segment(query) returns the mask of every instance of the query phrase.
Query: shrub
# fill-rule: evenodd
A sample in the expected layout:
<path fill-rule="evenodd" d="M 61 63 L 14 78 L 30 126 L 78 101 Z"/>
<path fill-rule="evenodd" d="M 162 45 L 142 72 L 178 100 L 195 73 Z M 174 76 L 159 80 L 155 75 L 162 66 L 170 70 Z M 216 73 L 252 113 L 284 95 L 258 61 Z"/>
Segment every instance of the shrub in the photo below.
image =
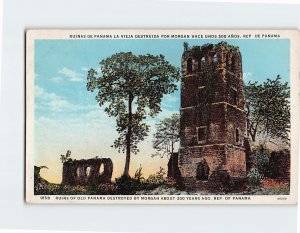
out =
<path fill-rule="evenodd" d="M 146 183 L 151 184 L 158 186 L 164 184 L 166 180 L 165 177 L 166 173 L 165 171 L 161 166 L 160 169 L 157 173 L 150 175 L 149 176 L 146 180 Z"/>
<path fill-rule="evenodd" d="M 140 190 L 142 186 L 141 181 L 130 177 L 122 176 L 120 177 L 115 179 L 116 187 L 117 194 L 129 195 L 133 195 L 137 192 L 136 191 Z"/>
<path fill-rule="evenodd" d="M 142 172 L 142 167 L 141 167 L 134 173 L 136 174 L 132 177 L 125 177 L 123 176 L 115 179 L 116 185 L 116 190 L 118 194 L 121 194 L 132 195 L 141 190 L 151 190 L 163 185 L 168 187 L 172 187 L 176 185 L 176 183 L 173 179 L 167 178 L 166 177 L 166 170 L 160 167 L 160 170 L 154 174 L 150 175 L 147 179 L 144 178 Z"/>
<path fill-rule="evenodd" d="M 260 186 L 260 184 L 263 179 L 263 175 L 259 173 L 258 169 L 254 168 L 255 169 L 252 169 L 248 172 L 247 177 L 248 181 L 250 186 L 257 187 L 255 186 Z"/>
<path fill-rule="evenodd" d="M 60 157 L 61 162 L 63 163 L 72 161 L 71 156 L 71 151 L 69 150 L 67 150 L 66 155 L 61 154 Z"/>
<path fill-rule="evenodd" d="M 135 180 L 141 182 L 146 179 L 144 178 L 142 173 L 142 169 L 141 164 L 139 168 L 140 169 L 137 169 L 133 178 Z"/>
<path fill-rule="evenodd" d="M 267 176 L 269 173 L 269 161 L 270 155 L 271 153 L 269 149 L 267 149 L 265 145 L 259 145 L 258 147 L 254 148 L 254 152 L 255 164 L 257 168 L 259 173 L 265 175 L 263 176 Z"/>

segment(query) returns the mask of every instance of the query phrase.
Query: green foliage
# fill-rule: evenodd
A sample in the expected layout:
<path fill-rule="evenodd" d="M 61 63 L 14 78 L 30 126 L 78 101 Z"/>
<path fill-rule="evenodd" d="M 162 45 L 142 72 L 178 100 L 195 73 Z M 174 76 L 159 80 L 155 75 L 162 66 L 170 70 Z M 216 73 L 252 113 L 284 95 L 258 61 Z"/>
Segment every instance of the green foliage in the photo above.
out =
<path fill-rule="evenodd" d="M 259 173 L 265 175 L 263 176 L 267 176 L 269 172 L 269 162 L 271 151 L 268 149 L 267 149 L 265 145 L 259 145 L 259 146 L 253 148 L 255 162 L 256 168 L 257 168 Z"/>
<path fill-rule="evenodd" d="M 250 170 L 247 175 L 248 183 L 249 181 L 250 186 L 254 187 L 259 186 L 263 178 L 264 178 L 262 174 L 260 174 L 258 170 L 254 168 Z"/>
<path fill-rule="evenodd" d="M 290 123 L 290 89 L 287 82 L 285 83 L 281 83 L 281 77 L 278 75 L 275 80 L 268 79 L 264 83 L 260 84 L 256 82 L 250 82 L 244 87 L 245 92 L 247 121 L 247 128 L 248 136 L 249 134 L 254 142 L 258 133 L 260 134 L 268 136 L 272 139 L 279 139 L 286 143 L 290 142 L 289 141 Z"/>
<path fill-rule="evenodd" d="M 283 185 L 285 186 L 273 187 L 257 187 L 251 190 L 244 194 L 247 195 L 289 195 L 290 193 L 290 186 L 288 185 Z"/>
<path fill-rule="evenodd" d="M 71 156 L 71 151 L 69 150 L 68 149 L 65 155 L 60 155 L 60 159 L 62 163 L 69 162 L 73 160 L 70 158 Z"/>
<path fill-rule="evenodd" d="M 166 181 L 165 177 L 166 173 L 165 169 L 161 167 L 160 168 L 160 169 L 156 174 L 152 175 L 150 175 L 146 181 L 148 184 L 156 186 L 164 185 Z"/>
<path fill-rule="evenodd" d="M 175 67 L 165 60 L 163 55 L 154 56 L 149 54 L 136 56 L 130 52 L 119 52 L 105 59 L 100 62 L 101 68 L 100 76 L 93 68 L 89 70 L 87 78 L 87 90 L 92 92 L 97 90 L 96 100 L 100 106 L 105 106 L 105 112 L 111 117 L 116 117 L 116 129 L 120 136 L 114 142 L 113 147 L 117 149 L 121 152 L 126 152 L 126 162 L 124 171 L 124 175 L 128 176 L 130 152 L 137 154 L 139 150 L 137 144 L 142 141 L 148 134 L 150 127 L 142 121 L 145 120 L 147 115 L 154 117 L 161 111 L 161 102 L 164 95 L 174 92 L 177 88 L 175 82 L 179 81 L 180 77 L 179 69 Z"/>
<path fill-rule="evenodd" d="M 173 182 L 167 178 L 165 177 L 166 173 L 166 172 L 161 166 L 159 171 L 154 174 L 150 175 L 147 179 L 144 178 L 142 174 L 142 167 L 140 167 L 135 173 L 135 177 L 129 177 L 123 176 L 115 179 L 117 193 L 119 194 L 128 195 L 132 195 L 136 194 L 136 192 L 143 190 L 152 190 L 160 186 L 164 186 L 168 187 L 175 186 L 175 182 Z"/>
<path fill-rule="evenodd" d="M 120 177 L 115 179 L 116 189 L 118 194 L 131 195 L 133 195 L 138 191 L 144 188 L 143 185 L 143 183 L 145 180 L 142 173 L 142 167 L 140 166 L 136 171 L 134 177 L 124 176 L 124 175 Z"/>
<path fill-rule="evenodd" d="M 193 46 L 193 50 L 198 51 L 198 52 L 201 51 L 201 46 Z"/>
<path fill-rule="evenodd" d="M 115 179 L 116 186 L 117 192 L 118 194 L 127 195 L 134 195 L 136 192 L 137 191 L 142 189 L 142 185 L 140 181 L 136 179 L 126 176 L 122 176 L 120 177 Z"/>
<path fill-rule="evenodd" d="M 225 46 L 231 50 L 236 50 L 240 48 L 237 46 L 231 45 L 224 41 L 222 41 L 218 43 L 217 46 Z"/>
<path fill-rule="evenodd" d="M 180 124 L 179 114 L 173 114 L 170 118 L 166 118 L 164 119 L 160 122 L 156 124 L 156 132 L 153 136 L 154 140 L 153 141 L 153 147 L 156 151 L 156 153 L 152 155 L 152 157 L 157 156 L 164 157 L 165 155 L 169 156 L 169 155 L 173 154 L 174 150 L 175 142 L 176 144 L 179 140 L 179 136 Z"/>
<path fill-rule="evenodd" d="M 146 179 L 144 178 L 142 173 L 142 169 L 141 164 L 139 168 L 140 169 L 137 169 L 133 178 L 135 180 L 139 181 L 140 182 Z"/>

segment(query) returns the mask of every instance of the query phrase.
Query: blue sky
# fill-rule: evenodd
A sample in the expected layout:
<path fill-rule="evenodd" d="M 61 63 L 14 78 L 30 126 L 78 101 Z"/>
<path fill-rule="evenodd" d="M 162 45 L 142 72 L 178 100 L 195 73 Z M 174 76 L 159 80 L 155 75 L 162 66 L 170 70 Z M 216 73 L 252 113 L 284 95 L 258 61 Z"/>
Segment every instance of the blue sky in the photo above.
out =
<path fill-rule="evenodd" d="M 183 42 L 187 41 L 191 45 L 202 45 L 206 43 L 217 43 L 221 40 L 201 40 L 197 39 L 189 40 L 180 39 L 164 40 L 135 40 L 35 40 L 35 129 L 36 137 L 35 152 L 36 164 L 43 165 L 52 164 L 54 168 L 45 175 L 58 182 L 60 178 L 57 174 L 62 167 L 57 162 L 60 154 L 71 148 L 74 157 L 81 158 L 99 154 L 116 160 L 117 167 L 123 168 L 123 156 L 117 156 L 117 151 L 109 148 L 116 136 L 113 119 L 107 117 L 103 110 L 98 107 L 95 98 L 95 93 L 86 92 L 86 79 L 88 68 L 99 69 L 99 61 L 115 53 L 122 51 L 130 51 L 136 54 L 144 54 L 148 53 L 156 55 L 163 54 L 171 64 L 180 67 L 181 57 L 183 50 Z M 279 73 L 285 82 L 289 80 L 290 67 L 289 63 L 290 55 L 290 45 L 288 39 L 248 40 L 235 40 L 222 40 L 234 45 L 239 46 L 242 55 L 243 65 L 244 81 L 255 81 L 262 82 L 268 78 L 274 79 Z M 162 103 L 163 111 L 156 119 L 149 119 L 153 134 L 155 122 L 179 110 L 180 93 L 178 91 L 165 97 Z M 139 158 L 133 168 L 138 167 L 140 163 L 151 164 L 159 169 L 159 164 L 166 164 L 166 160 L 151 159 L 151 135 L 141 145 L 144 149 L 143 153 L 147 154 L 143 159 Z M 116 172 L 115 177 L 120 173 Z"/>

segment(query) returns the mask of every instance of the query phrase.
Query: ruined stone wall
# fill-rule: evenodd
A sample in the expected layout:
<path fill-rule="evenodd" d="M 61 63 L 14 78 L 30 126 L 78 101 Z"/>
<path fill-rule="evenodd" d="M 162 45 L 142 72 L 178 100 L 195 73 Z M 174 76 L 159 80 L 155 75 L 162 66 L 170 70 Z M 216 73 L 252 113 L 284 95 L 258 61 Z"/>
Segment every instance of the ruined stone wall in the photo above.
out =
<path fill-rule="evenodd" d="M 63 174 L 62 185 L 93 185 L 103 183 L 107 183 L 111 182 L 111 180 L 113 169 L 113 164 L 110 158 L 104 158 L 100 159 L 76 160 L 71 161 L 63 163 Z"/>
<path fill-rule="evenodd" d="M 225 96 L 224 101 L 228 103 L 229 104 L 237 106 L 238 109 L 244 110 L 245 101 L 244 97 L 244 93 L 243 86 L 242 76 L 235 75 L 229 72 L 226 72 L 225 78 L 226 82 L 225 87 Z M 237 102 L 235 105 L 233 98 L 232 91 L 236 91 L 237 96 Z"/>
<path fill-rule="evenodd" d="M 180 111 L 180 143 L 182 147 L 195 145 L 196 141 L 196 137 L 195 139 L 196 133 L 196 120 L 195 122 L 196 114 L 196 108 L 194 107 L 190 107 L 192 108 L 185 109 Z"/>
<path fill-rule="evenodd" d="M 199 117 L 201 113 L 201 109 L 197 107 L 192 107 L 181 110 L 181 123 L 180 127 L 181 135 L 180 133 L 181 143 L 181 147 L 190 146 L 196 146 L 200 144 L 197 141 L 197 127 L 203 126 L 207 127 L 206 131 L 207 137 L 205 144 L 222 143 L 226 142 L 231 144 L 243 146 L 243 139 L 245 134 L 246 128 L 246 116 L 244 111 L 242 111 L 235 106 L 221 102 L 217 102 L 212 104 L 210 109 L 209 118 L 204 120 Z M 235 131 L 237 128 L 239 131 L 239 139 L 236 143 L 236 138 Z"/>
<path fill-rule="evenodd" d="M 196 79 L 192 76 L 186 76 L 184 82 L 182 79 L 181 94 L 181 107 L 183 108 L 197 105 L 197 101 L 198 97 L 197 96 L 198 84 L 198 80 Z"/>
<path fill-rule="evenodd" d="M 246 133 L 246 115 L 244 111 L 242 111 L 235 106 L 228 104 L 226 106 L 227 110 L 226 111 L 226 128 L 227 142 L 234 145 L 243 147 L 244 137 Z M 236 130 L 240 131 L 239 132 L 239 138 L 237 141 L 236 134 Z"/>
<path fill-rule="evenodd" d="M 224 166 L 224 170 L 227 170 L 228 173 L 231 177 L 236 178 L 246 178 L 246 158 L 245 149 L 232 145 L 228 144 L 227 146 L 226 144 L 226 165 Z"/>
<path fill-rule="evenodd" d="M 205 144 L 218 143 L 224 143 L 226 140 L 226 120 L 224 117 L 226 114 L 225 104 L 212 104 L 209 108 L 209 112 L 204 117 L 203 114 L 206 114 L 201 111 L 201 107 L 197 106 L 190 107 L 181 109 L 180 136 L 181 142 L 181 146 L 194 146 L 199 145 L 197 138 L 197 127 L 206 126 L 206 132 L 207 136 Z"/>
<path fill-rule="evenodd" d="M 220 144 L 218 145 L 207 145 L 195 147 L 181 149 L 179 154 L 179 158 L 180 170 L 182 177 L 196 177 L 197 167 L 200 162 L 205 159 L 208 164 L 209 168 L 209 174 L 211 174 L 215 171 L 222 170 L 227 170 L 229 175 L 234 178 L 246 178 L 246 162 L 245 149 L 231 145 Z"/>
<path fill-rule="evenodd" d="M 208 125 L 207 143 L 205 144 L 216 144 L 225 143 L 226 141 L 226 120 L 224 117 L 226 114 L 226 109 L 224 104 L 212 104 L 211 107 L 210 119 Z"/>
<path fill-rule="evenodd" d="M 219 169 L 225 165 L 226 164 L 225 149 L 225 144 L 222 144 L 218 145 L 207 145 L 188 148 L 184 148 L 180 149 L 179 156 L 179 160 L 181 175 L 184 177 L 195 177 L 196 175 L 197 167 L 200 162 L 204 159 L 205 159 L 208 164 L 210 170 L 210 174 L 214 171 Z"/>

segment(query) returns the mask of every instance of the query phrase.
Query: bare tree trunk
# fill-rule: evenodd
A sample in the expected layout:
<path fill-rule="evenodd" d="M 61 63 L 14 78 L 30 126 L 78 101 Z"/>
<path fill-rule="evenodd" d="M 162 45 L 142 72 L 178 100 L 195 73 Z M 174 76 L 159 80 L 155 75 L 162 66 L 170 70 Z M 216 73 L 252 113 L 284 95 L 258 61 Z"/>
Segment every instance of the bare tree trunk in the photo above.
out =
<path fill-rule="evenodd" d="M 253 143 L 254 141 L 255 143 L 256 136 L 253 132 L 253 134 L 251 133 L 250 135 Z"/>
<path fill-rule="evenodd" d="M 250 132 L 251 138 L 254 143 L 256 139 L 257 127 L 258 129 L 258 123 L 256 123 L 255 127 L 253 131 L 254 132 Z"/>
<path fill-rule="evenodd" d="M 131 92 L 128 97 L 128 129 L 126 137 L 126 158 L 124 171 L 123 176 L 128 177 L 129 177 L 129 171 L 130 159 L 131 147 L 131 143 L 132 125 L 132 104 L 133 98 Z"/>

